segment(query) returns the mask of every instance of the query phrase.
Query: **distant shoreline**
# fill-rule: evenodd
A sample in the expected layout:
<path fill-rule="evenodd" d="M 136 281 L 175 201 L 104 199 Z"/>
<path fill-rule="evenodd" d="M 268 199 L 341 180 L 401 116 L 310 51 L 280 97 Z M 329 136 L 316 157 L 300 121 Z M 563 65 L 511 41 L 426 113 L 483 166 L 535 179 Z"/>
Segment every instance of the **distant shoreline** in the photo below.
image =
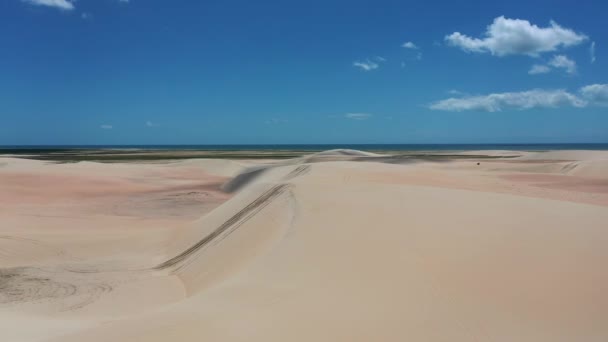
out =
<path fill-rule="evenodd" d="M 80 145 L 0 145 L 0 154 L 48 152 L 61 152 L 79 150 L 117 150 L 136 151 L 140 150 L 151 151 L 155 150 L 166 151 L 291 151 L 314 152 L 337 149 L 350 149 L 372 151 L 455 151 L 488 150 L 540 151 L 555 150 L 608 150 L 608 143 L 525 143 L 519 144 L 503 143 L 481 144 L 451 144 L 444 144 L 209 144 L 187 145 Z"/>
<path fill-rule="evenodd" d="M 608 144 L 525 144 L 521 145 L 507 144 L 437 144 L 431 145 L 397 144 L 391 145 L 387 144 L 367 145 L 358 145 L 155 145 L 139 146 L 135 145 L 111 146 L 24 146 L 0 147 L 0 157 L 9 157 L 69 163 L 85 161 L 113 163 L 128 162 L 149 162 L 174 161 L 190 159 L 272 160 L 298 158 L 324 151 L 336 150 L 373 152 L 393 159 L 424 160 L 485 159 L 502 159 L 514 157 L 510 151 L 517 152 L 535 152 L 579 150 L 608 150 Z"/>

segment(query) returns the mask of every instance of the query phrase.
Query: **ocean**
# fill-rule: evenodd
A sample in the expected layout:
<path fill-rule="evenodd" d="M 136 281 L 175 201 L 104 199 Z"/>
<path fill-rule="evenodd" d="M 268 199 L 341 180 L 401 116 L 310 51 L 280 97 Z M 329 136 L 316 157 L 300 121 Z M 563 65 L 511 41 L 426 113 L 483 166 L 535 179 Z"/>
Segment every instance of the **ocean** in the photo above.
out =
<path fill-rule="evenodd" d="M 302 151 L 321 151 L 335 149 L 351 149 L 369 151 L 456 151 L 479 150 L 509 150 L 532 151 L 567 150 L 608 150 L 608 143 L 556 143 L 554 144 L 287 144 L 209 145 L 43 145 L 10 145 L 0 146 L 0 153 L 29 153 L 75 150 L 190 150 L 213 151 Z"/>

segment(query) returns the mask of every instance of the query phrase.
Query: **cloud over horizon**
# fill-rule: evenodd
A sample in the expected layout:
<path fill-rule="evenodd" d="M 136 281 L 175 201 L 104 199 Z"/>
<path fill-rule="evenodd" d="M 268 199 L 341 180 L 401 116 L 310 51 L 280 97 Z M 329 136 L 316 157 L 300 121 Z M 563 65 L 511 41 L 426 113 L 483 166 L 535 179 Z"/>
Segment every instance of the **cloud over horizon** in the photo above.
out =
<path fill-rule="evenodd" d="M 505 18 L 503 15 L 494 19 L 493 23 L 488 26 L 483 38 L 476 38 L 465 35 L 459 32 L 455 32 L 445 37 L 446 42 L 452 46 L 458 47 L 467 52 L 480 53 L 489 53 L 500 57 L 510 55 L 525 55 L 536 57 L 542 53 L 555 51 L 560 48 L 574 46 L 580 44 L 589 38 L 585 35 L 561 26 L 554 21 L 551 21 L 549 27 L 540 27 L 531 23 L 526 20 Z"/>
<path fill-rule="evenodd" d="M 603 106 L 608 105 L 608 84 L 594 84 L 580 88 L 577 95 L 562 89 L 551 90 L 535 89 L 526 91 L 516 92 L 495 93 L 484 95 L 457 97 L 453 97 L 435 102 L 430 105 L 428 109 L 435 110 L 459 112 L 464 111 L 476 111 L 497 112 L 508 109 L 523 110 L 537 108 L 555 108 L 566 106 L 581 108 L 593 105 Z"/>
<path fill-rule="evenodd" d="M 598 105 L 602 105 L 603 106 L 608 105 L 608 84 L 593 84 L 581 88 L 580 92 L 585 99 Z"/>

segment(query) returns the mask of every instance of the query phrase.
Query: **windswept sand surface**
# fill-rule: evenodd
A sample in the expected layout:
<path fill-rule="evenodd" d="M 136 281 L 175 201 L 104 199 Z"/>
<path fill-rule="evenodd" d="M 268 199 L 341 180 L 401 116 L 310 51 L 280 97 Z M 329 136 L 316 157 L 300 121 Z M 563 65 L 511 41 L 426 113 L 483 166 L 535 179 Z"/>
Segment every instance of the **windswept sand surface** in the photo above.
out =
<path fill-rule="evenodd" d="M 423 160 L 342 150 L 279 161 L 188 160 L 168 163 L 106 164 L 87 162 L 64 164 L 12 158 L 0 158 L 0 341 L 14 342 L 55 341 L 479 341 L 608 341 L 608 152 L 572 151 L 537 152 L 487 151 L 462 153 L 454 159 Z M 503 159 L 476 158 L 483 154 Z"/>

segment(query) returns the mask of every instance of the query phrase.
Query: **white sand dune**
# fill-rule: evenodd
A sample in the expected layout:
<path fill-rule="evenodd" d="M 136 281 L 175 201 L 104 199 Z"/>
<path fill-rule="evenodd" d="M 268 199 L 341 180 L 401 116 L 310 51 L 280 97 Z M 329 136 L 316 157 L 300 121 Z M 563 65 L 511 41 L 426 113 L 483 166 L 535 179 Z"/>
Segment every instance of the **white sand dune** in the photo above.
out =
<path fill-rule="evenodd" d="M 383 155 L 375 153 L 363 151 L 348 149 L 335 149 L 326 151 L 314 153 L 297 159 L 291 162 L 300 163 L 311 163 L 333 161 L 350 160 L 354 160 L 362 158 L 366 158 L 383 157 Z"/>
<path fill-rule="evenodd" d="M 579 153 L 574 160 L 555 153 L 535 159 L 424 161 L 403 165 L 369 154 L 350 151 L 332 151 L 295 160 L 267 163 L 196 160 L 162 165 L 56 165 L 7 158 L 0 172 L 0 179 L 21 180 L 18 185 L 0 184 L 2 230 L 0 237 L 0 330 L 9 341 L 306 341 L 608 341 L 608 271 L 605 266 L 608 255 L 608 188 L 605 162 L 595 153 Z M 129 218 L 103 211 L 98 207 L 123 198 L 122 190 L 149 200 L 160 193 L 169 196 L 220 178 L 232 196 L 207 190 L 219 203 L 196 219 L 178 204 L 173 216 L 152 216 L 158 207 L 131 209 Z M 54 188 L 28 189 L 29 178 L 18 178 L 33 170 L 45 176 L 49 173 L 78 175 L 114 194 L 108 198 L 77 182 L 65 194 Z M 47 205 L 45 215 L 90 212 L 94 215 L 73 222 L 66 218 L 44 219 L 20 215 L 39 211 Z M 544 172 L 526 170 L 532 160 L 543 160 Z M 55 203 L 42 201 L 45 194 L 67 199 Z M 87 203 L 76 206 L 68 200 L 77 196 Z M 85 232 L 77 225 L 96 220 Z M 562 169 L 571 162 L 580 163 L 565 173 Z M 6 222 L 14 222 L 20 229 L 10 228 Z M 206 176 L 195 178 L 196 169 Z M 81 186 L 87 195 L 74 191 Z"/>

